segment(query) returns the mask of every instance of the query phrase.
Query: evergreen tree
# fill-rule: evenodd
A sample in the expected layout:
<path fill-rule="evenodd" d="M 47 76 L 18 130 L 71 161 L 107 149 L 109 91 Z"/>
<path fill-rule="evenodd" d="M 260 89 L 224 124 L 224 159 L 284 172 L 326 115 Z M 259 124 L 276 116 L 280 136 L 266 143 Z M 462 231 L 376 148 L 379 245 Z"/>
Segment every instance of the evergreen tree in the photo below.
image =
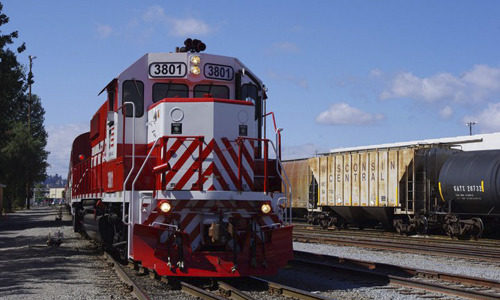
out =
<path fill-rule="evenodd" d="M 17 30 L 4 35 L 0 28 L 0 183 L 6 184 L 5 195 L 5 203 L 7 210 L 11 211 L 13 202 L 18 206 L 23 206 L 27 198 L 31 196 L 31 190 L 35 183 L 43 181 L 45 176 L 48 152 L 44 150 L 47 142 L 47 134 L 44 127 L 44 116 L 45 112 L 41 104 L 41 99 L 35 95 L 30 98 L 26 93 L 28 84 L 33 84 L 33 75 L 31 71 L 27 79 L 23 66 L 19 63 L 15 52 L 8 48 L 18 36 Z M 0 2 L 0 27 L 8 22 L 9 18 L 2 12 L 3 6 Z M 24 43 L 16 49 L 18 54 L 27 49 Z M 30 125 L 28 127 L 28 106 L 30 106 Z"/>
<path fill-rule="evenodd" d="M 0 113 L 0 147 L 3 146 L 6 141 L 6 134 L 11 125 L 15 116 L 13 112 L 16 106 L 15 104 L 18 99 L 24 95 L 26 89 L 25 82 L 26 78 L 22 66 L 17 60 L 16 53 L 7 47 L 12 44 L 14 39 L 18 37 L 18 32 L 16 31 L 6 34 L 4 34 L 0 28 Z M 3 6 L 0 2 L 0 27 L 8 23 L 9 19 L 6 15 L 2 13 Z M 19 47 L 17 49 L 17 53 L 23 52 L 26 48 L 24 43 Z M 0 172 L 2 172 L 2 168 L 0 168 Z"/>

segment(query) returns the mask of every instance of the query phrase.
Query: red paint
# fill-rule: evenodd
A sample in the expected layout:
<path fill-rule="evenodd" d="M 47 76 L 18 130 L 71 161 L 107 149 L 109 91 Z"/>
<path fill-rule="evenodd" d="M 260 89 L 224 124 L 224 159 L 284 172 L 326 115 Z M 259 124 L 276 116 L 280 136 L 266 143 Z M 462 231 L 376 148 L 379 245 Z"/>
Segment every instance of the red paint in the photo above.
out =
<path fill-rule="evenodd" d="M 179 260 L 179 249 L 172 235 L 164 244 L 160 243 L 160 236 L 166 229 L 136 224 L 133 229 L 133 251 L 135 260 L 141 261 L 142 266 L 155 270 L 158 275 L 165 276 L 224 277 L 234 277 L 264 275 L 272 275 L 285 266 L 289 260 L 293 259 L 292 238 L 292 225 L 275 229 L 267 235 L 271 240 L 263 245 L 261 241 L 257 243 L 256 252 L 256 266 L 252 267 L 249 260 L 250 254 L 250 235 L 243 238 L 241 250 L 237 257 L 238 268 L 232 273 L 233 261 L 233 251 L 218 252 L 198 251 L 192 251 L 189 241 L 190 235 L 183 233 L 177 233 L 183 240 L 184 269 L 180 269 L 175 266 Z M 167 265 L 169 256 L 172 268 Z M 266 261 L 267 267 L 263 266 Z"/>

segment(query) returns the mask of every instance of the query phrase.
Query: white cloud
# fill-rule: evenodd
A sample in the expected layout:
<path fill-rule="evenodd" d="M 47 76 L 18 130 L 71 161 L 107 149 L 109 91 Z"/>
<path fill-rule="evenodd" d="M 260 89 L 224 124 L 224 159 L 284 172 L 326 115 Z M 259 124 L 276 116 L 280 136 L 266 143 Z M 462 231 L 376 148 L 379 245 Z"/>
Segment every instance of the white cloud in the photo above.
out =
<path fill-rule="evenodd" d="M 111 35 L 113 31 L 112 27 L 108 25 L 98 24 L 96 30 L 99 38 L 104 39 L 110 36 Z"/>
<path fill-rule="evenodd" d="M 500 103 L 490 103 L 484 110 L 474 115 L 467 115 L 461 120 L 465 123 L 473 121 L 478 123 L 476 124 L 481 128 L 481 132 L 493 132 L 500 131 Z"/>
<path fill-rule="evenodd" d="M 142 16 L 142 19 L 147 22 L 163 22 L 167 18 L 165 14 L 164 9 L 160 6 L 156 5 L 154 6 L 148 7 Z"/>
<path fill-rule="evenodd" d="M 209 26 L 204 21 L 193 18 L 178 19 L 170 18 L 169 22 L 173 25 L 170 31 L 171 34 L 177 36 L 200 35 L 208 34 L 211 30 Z"/>
<path fill-rule="evenodd" d="M 59 174 L 64 177 L 68 171 L 71 148 L 73 140 L 80 134 L 88 131 L 90 126 L 86 123 L 80 123 L 78 124 L 52 125 L 47 126 L 48 138 L 47 145 L 47 149 L 50 153 L 48 157 L 48 162 L 51 166 L 47 169 L 48 174 Z"/>
<path fill-rule="evenodd" d="M 500 92 L 500 68 L 493 68 L 486 65 L 476 65 L 470 70 L 465 72 L 459 76 L 455 76 L 449 73 L 440 73 L 427 77 L 420 78 L 409 72 L 405 72 L 397 74 L 392 81 L 389 88 L 383 91 L 380 95 L 381 99 L 398 98 L 410 98 L 430 102 L 434 102 L 440 100 L 462 102 L 475 102 L 487 100 Z"/>
<path fill-rule="evenodd" d="M 441 117 L 445 119 L 449 119 L 453 114 L 453 109 L 449 106 L 447 105 L 441 109 L 439 113 Z"/>
<path fill-rule="evenodd" d="M 175 36 L 180 36 L 185 37 L 191 35 L 203 35 L 207 34 L 213 30 L 209 25 L 202 20 L 193 17 L 179 18 L 173 17 L 166 14 L 164 9 L 160 6 L 156 5 L 147 8 L 142 15 L 142 20 L 147 23 L 153 23 L 162 25 L 169 29 L 169 34 Z"/>
<path fill-rule="evenodd" d="M 374 69 L 370 71 L 370 76 L 375 77 L 382 77 L 384 75 L 383 72 L 379 69 Z"/>
<path fill-rule="evenodd" d="M 384 114 L 373 114 L 366 112 L 360 110 L 351 106 L 346 103 L 336 103 L 331 105 L 329 109 L 320 113 L 316 118 L 316 122 L 321 124 L 332 125 L 352 125 L 371 124 L 384 119 Z"/>

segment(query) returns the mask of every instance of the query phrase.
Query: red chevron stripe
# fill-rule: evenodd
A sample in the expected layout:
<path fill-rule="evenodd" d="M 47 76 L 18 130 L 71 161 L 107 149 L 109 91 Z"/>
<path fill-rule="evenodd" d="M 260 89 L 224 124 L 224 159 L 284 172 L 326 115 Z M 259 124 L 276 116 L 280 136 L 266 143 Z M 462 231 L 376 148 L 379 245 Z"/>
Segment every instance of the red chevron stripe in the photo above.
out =
<path fill-rule="evenodd" d="M 189 180 L 197 170 L 194 169 L 197 164 L 200 169 L 202 167 L 202 163 L 208 156 L 211 152 L 212 150 L 210 146 L 213 142 L 213 139 L 206 148 L 202 150 L 201 156 L 198 159 L 198 161 L 195 160 L 188 169 L 182 177 L 177 183 L 174 188 L 174 189 L 179 190 L 183 188 L 184 186 Z M 198 147 L 200 143 L 197 139 L 192 143 L 196 142 L 196 147 Z"/>
<path fill-rule="evenodd" d="M 163 149 L 165 150 L 164 154 L 162 161 L 165 162 L 171 159 L 172 155 L 177 152 L 177 151 L 183 143 L 185 140 L 185 138 L 180 137 L 178 138 L 177 138 L 170 148 L 171 149 L 167 149 L 167 144 L 164 145 L 165 148 Z M 161 159 L 161 155 L 157 158 Z"/>
<path fill-rule="evenodd" d="M 164 163 L 164 162 L 168 162 L 172 156 L 179 148 L 182 144 L 184 140 L 184 138 L 179 138 L 175 140 L 175 141 L 170 148 L 170 149 L 167 150 L 167 145 L 165 141 L 165 145 L 160 148 L 160 152 L 158 156 L 157 154 L 157 165 L 160 165 Z M 164 172 L 163 172 L 159 174 L 156 174 L 156 183 L 157 189 L 162 190 L 165 185 L 166 187 L 166 184 L 164 180 Z M 163 151 L 163 157 L 162 159 L 161 151 Z"/>
<path fill-rule="evenodd" d="M 214 150 L 222 164 L 225 170 L 229 176 L 236 187 L 238 187 L 238 179 L 233 172 L 226 159 L 216 142 L 214 145 Z"/>
<path fill-rule="evenodd" d="M 189 224 L 197 215 L 197 213 L 189 213 L 185 215 L 184 220 L 183 218 L 180 224 L 180 229 L 184 231 Z"/>
<path fill-rule="evenodd" d="M 232 145 L 231 144 L 227 138 L 221 138 L 222 141 L 226 147 L 227 150 L 234 162 L 237 167 L 238 165 L 238 157 L 235 152 Z M 247 172 L 242 163 L 241 168 L 241 173 L 248 185 L 251 190 L 255 189 L 253 188 L 253 182 Z M 245 148 L 243 144 L 242 148 Z M 251 163 L 250 166 L 252 166 Z M 235 185 L 238 186 L 238 184 Z"/>
<path fill-rule="evenodd" d="M 213 165 L 213 171 L 217 181 L 218 181 L 221 186 L 223 190 L 229 190 L 229 187 L 225 181 L 222 175 L 214 163 Z"/>
<path fill-rule="evenodd" d="M 181 157 L 180 157 L 172 168 L 172 170 L 168 171 L 165 177 L 165 186 L 166 184 L 167 186 L 171 179 L 175 176 L 176 172 L 176 171 L 173 170 L 179 170 L 191 155 L 198 145 L 197 141 L 193 141 L 189 146 L 183 153 Z"/>
<path fill-rule="evenodd" d="M 143 223 L 143 224 L 147 224 L 148 225 L 154 222 L 158 216 L 160 214 L 156 211 L 152 211 L 150 215 L 148 217 Z"/>
<path fill-rule="evenodd" d="M 245 158 L 247 161 L 249 165 L 252 169 L 253 170 L 255 170 L 255 166 L 254 159 L 253 159 L 245 146 L 245 142 L 243 140 L 242 142 L 243 144 L 242 149 L 242 153 Z M 253 147 L 253 141 L 249 141 L 252 147 Z M 254 152 L 255 154 L 255 149 Z"/>
<path fill-rule="evenodd" d="M 201 231 L 200 227 L 201 227 L 199 223 L 197 227 L 196 225 L 195 227 L 191 233 L 189 234 L 190 242 L 191 243 L 193 242 L 200 233 Z M 194 250 L 193 248 L 192 250 Z"/>

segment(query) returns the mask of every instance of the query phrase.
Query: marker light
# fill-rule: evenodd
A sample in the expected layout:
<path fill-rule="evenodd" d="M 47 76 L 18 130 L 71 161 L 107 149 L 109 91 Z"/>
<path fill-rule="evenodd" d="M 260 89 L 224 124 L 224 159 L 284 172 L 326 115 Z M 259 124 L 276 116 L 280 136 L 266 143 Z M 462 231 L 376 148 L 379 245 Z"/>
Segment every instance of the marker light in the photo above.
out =
<path fill-rule="evenodd" d="M 201 61 L 200 57 L 196 55 L 192 56 L 191 56 L 190 60 L 193 65 L 199 65 Z"/>
<path fill-rule="evenodd" d="M 78 157 L 80 161 L 83 161 L 85 157 L 83 154 L 80 154 Z"/>
<path fill-rule="evenodd" d="M 266 203 L 267 204 L 263 204 L 262 203 L 261 208 L 262 213 L 267 214 L 271 211 L 271 207 L 270 205 Z"/>
<path fill-rule="evenodd" d="M 171 206 L 169 202 L 165 201 L 161 201 L 158 206 L 159 208 L 163 213 L 167 213 L 171 210 Z"/>
<path fill-rule="evenodd" d="M 192 66 L 191 69 L 191 73 L 194 75 L 199 75 L 200 73 L 200 68 L 197 66 Z"/>

